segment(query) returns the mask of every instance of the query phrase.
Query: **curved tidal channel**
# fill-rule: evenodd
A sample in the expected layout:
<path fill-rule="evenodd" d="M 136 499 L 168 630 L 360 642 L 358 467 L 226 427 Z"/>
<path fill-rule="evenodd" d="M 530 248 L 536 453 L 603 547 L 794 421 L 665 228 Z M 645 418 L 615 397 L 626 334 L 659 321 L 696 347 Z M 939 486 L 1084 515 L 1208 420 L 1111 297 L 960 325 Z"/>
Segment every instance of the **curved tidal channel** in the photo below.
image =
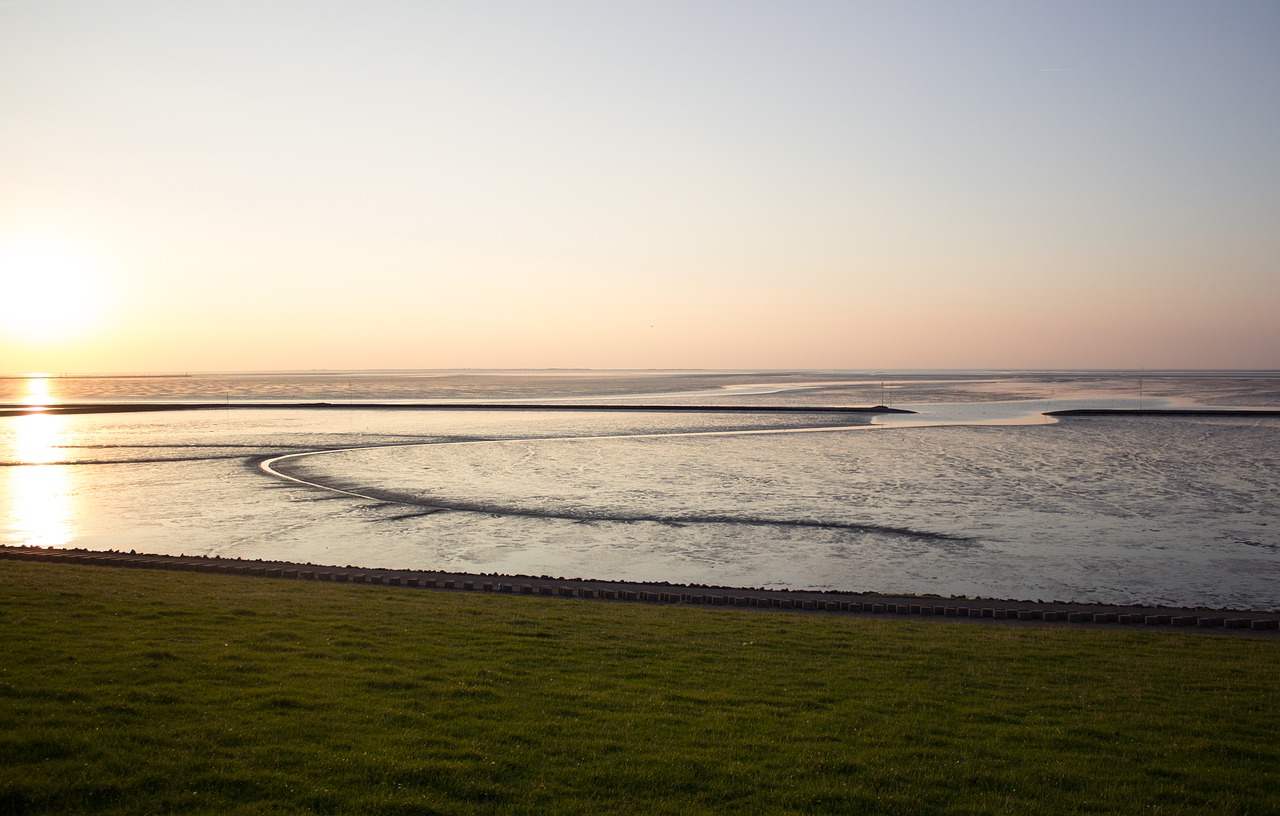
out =
<path fill-rule="evenodd" d="M 415 507 L 427 512 L 454 511 L 491 515 L 590 522 L 652 522 L 671 525 L 706 524 L 728 524 L 764 527 L 835 529 L 959 543 L 970 541 L 967 537 L 872 523 L 802 518 L 795 519 L 723 514 L 713 512 L 680 514 L 644 513 L 604 509 L 577 510 L 520 506 L 520 496 L 513 496 L 506 502 L 480 502 L 414 493 L 409 483 L 400 488 L 357 487 L 351 475 L 342 477 L 342 486 L 296 475 L 288 467 L 299 459 L 371 450 L 367 447 L 287 453 L 265 460 L 258 465 L 265 473 L 302 485 L 356 498 Z M 869 425 L 820 428 L 784 428 L 764 430 L 711 431 L 595 436 L 407 443 L 375 446 L 377 450 L 424 448 L 433 450 L 452 445 L 524 445 L 562 442 L 803 433 L 866 430 Z"/>

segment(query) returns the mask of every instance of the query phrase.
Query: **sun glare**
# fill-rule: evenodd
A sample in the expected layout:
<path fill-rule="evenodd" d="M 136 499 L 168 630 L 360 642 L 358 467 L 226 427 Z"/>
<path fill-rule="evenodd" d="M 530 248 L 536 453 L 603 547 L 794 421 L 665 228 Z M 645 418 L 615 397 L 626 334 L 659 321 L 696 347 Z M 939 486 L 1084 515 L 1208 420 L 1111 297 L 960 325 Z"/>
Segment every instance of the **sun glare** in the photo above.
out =
<path fill-rule="evenodd" d="M 66 418 L 47 414 L 33 414 L 11 418 L 0 435 L 0 457 L 12 461 L 14 466 L 0 469 L 0 525 L 20 544 L 30 546 L 66 546 L 73 538 L 72 522 L 75 510 L 71 475 L 66 467 L 55 464 L 62 455 L 61 447 L 66 439 Z"/>
<path fill-rule="evenodd" d="M 27 393 L 20 401 L 25 405 L 35 408 L 43 408 L 49 406 L 53 401 L 48 385 L 48 375 L 36 374 L 29 374 L 27 378 Z"/>
<path fill-rule="evenodd" d="M 74 336 L 90 326 L 101 312 L 104 293 L 100 267 L 91 256 L 68 244 L 49 242 L 27 242 L 0 247 L 0 279 L 3 283 L 3 296 L 0 300 L 0 329 L 12 340 L 24 343 L 56 342 Z"/>

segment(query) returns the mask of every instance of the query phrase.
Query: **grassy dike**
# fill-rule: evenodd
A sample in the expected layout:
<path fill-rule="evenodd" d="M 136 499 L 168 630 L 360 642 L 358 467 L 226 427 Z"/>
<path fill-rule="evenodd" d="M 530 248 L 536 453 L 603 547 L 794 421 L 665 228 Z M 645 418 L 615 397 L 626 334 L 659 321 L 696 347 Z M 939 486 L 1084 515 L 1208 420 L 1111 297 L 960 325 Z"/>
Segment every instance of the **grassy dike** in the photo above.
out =
<path fill-rule="evenodd" d="M 432 813 L 525 812 L 992 813 L 1274 813 L 1280 810 L 1280 643 L 1186 632 L 1121 632 L 907 621 L 468 594 L 7 561 L 0 564 L 0 813 Z"/>

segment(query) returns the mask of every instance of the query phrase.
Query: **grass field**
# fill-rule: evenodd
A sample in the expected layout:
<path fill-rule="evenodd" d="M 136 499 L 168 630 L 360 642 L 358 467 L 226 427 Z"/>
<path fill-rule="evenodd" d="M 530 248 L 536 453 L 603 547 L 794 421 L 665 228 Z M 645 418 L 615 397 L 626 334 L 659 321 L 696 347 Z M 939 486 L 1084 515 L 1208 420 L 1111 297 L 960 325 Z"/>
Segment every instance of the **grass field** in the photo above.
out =
<path fill-rule="evenodd" d="M 435 592 L 6 561 L 0 569 L 0 813 L 471 813 L 490 812 L 1019 813 L 1280 813 L 1280 645 L 1276 641 L 1197 634 L 1022 628 Z"/>

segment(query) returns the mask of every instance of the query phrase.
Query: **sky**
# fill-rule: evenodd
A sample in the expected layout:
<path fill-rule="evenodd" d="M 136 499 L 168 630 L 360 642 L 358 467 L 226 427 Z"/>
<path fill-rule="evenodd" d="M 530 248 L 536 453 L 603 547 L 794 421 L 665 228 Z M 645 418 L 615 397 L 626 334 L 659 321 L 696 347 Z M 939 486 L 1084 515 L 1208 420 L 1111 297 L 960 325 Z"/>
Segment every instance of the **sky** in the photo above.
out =
<path fill-rule="evenodd" d="M 1271 0 L 1070 0 L 633 1 L 221 0 L 0 0 L 0 373 L 75 373 L 394 368 L 825 368 L 829 369 L 1280 368 L 1280 4 Z"/>

